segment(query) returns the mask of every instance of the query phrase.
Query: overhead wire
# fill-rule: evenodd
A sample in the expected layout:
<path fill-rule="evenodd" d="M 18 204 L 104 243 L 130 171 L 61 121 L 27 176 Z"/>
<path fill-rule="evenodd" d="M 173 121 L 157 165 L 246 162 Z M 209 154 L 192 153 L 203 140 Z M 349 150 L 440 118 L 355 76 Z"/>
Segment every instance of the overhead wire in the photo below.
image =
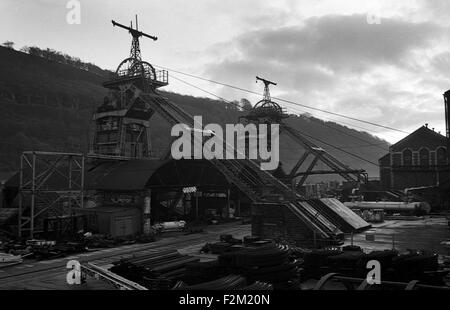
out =
<path fill-rule="evenodd" d="M 304 135 L 321 143 L 333 148 L 353 157 L 366 162 L 373 165 L 378 166 L 380 165 L 364 158 L 360 156 L 350 152 L 340 147 L 335 146 L 316 137 L 307 134 L 303 132 L 302 131 L 302 135 Z M 205 90 L 202 88 L 194 85 L 179 78 L 172 76 L 175 80 L 179 81 L 194 88 L 205 92 L 228 103 L 232 104 L 242 109 L 249 111 L 251 109 L 247 109 L 234 102 L 232 102 L 221 97 L 209 91 Z M 357 137 L 355 136 L 347 133 L 343 131 L 340 132 L 342 132 L 355 138 Z M 358 137 L 357 138 L 363 141 L 367 142 L 369 142 Z M 336 129 L 329 126 L 324 124 L 324 125 L 333 129 L 333 130 Z"/>
<path fill-rule="evenodd" d="M 240 105 L 226 99 L 211 92 L 190 83 L 183 80 L 172 75 L 171 77 L 176 80 L 187 85 L 197 89 L 217 98 L 221 100 L 230 104 L 236 105 L 239 108 L 245 109 L 245 107 L 240 106 Z M 338 120 L 322 117 L 321 117 L 337 123 L 341 123 L 348 126 L 352 126 L 363 130 L 367 132 L 373 132 L 373 131 L 364 127 L 359 126 L 341 121 L 336 121 Z M 324 126 L 325 126 L 329 127 L 321 121 L 322 120 L 314 117 L 310 119 L 312 120 L 320 123 Z M 308 112 L 304 111 L 297 109 L 297 113 L 306 113 Z M 352 136 L 352 135 L 344 131 L 340 131 L 345 134 Z M 380 143 L 379 146 L 381 146 L 385 145 L 385 143 Z M 295 112 L 295 110 L 291 107 L 289 107 L 289 108 Z M 388 150 L 388 148 L 381 148 L 384 150 Z M 356 137 L 354 138 L 361 139 L 360 137 L 353 136 Z M 339 130 L 335 128 L 331 128 L 334 130 Z M 369 142 L 366 139 L 365 142 Z M 375 132 L 373 133 L 377 133 L 379 132 Z"/>
<path fill-rule="evenodd" d="M 240 104 L 235 103 L 213 93 L 202 88 L 185 81 L 172 75 L 171 77 L 180 82 L 211 95 L 221 100 L 234 105 L 241 109 L 249 111 L 251 110 L 247 108 L 239 105 Z M 369 142 L 366 140 L 361 138 L 344 131 L 334 127 L 330 126 L 323 122 L 319 119 L 313 117 L 309 119 L 317 122 L 323 126 L 325 126 L 332 129 L 340 132 L 344 134 L 352 137 L 356 139 L 360 140 L 364 142 Z M 374 146 L 378 146 L 385 145 L 384 143 L 379 143 L 381 144 L 371 144 Z M 304 111 L 297 111 L 297 113 L 307 113 Z M 359 127 L 362 129 L 369 131 L 368 129 Z M 387 150 L 389 149 L 388 148 L 382 148 L 380 149 Z M 294 109 L 290 108 L 294 111 L 294 114 L 296 114 Z"/>
<path fill-rule="evenodd" d="M 374 126 L 406 134 L 410 133 L 403 130 L 380 124 L 373 122 L 363 120 L 353 117 L 338 113 L 310 106 L 282 98 L 272 97 L 272 99 L 295 105 L 314 110 L 348 119 L 359 122 L 365 123 Z M 237 86 L 225 83 L 202 77 L 188 73 L 183 72 L 158 65 L 154 65 L 154 66 L 164 70 L 175 72 L 179 74 L 220 85 L 238 90 L 249 93 L 257 95 L 261 95 L 260 93 Z"/>

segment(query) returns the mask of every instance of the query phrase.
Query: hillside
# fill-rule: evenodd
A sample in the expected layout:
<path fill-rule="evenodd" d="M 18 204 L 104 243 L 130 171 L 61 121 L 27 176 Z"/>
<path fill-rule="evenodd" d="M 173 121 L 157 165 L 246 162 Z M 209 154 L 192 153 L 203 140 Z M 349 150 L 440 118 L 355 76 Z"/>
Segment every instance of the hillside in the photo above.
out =
<path fill-rule="evenodd" d="M 87 151 L 90 120 L 94 108 L 101 102 L 106 90 L 100 85 L 108 76 L 85 71 L 66 64 L 59 63 L 36 56 L 0 47 L 0 178 L 17 169 L 19 162 L 19 154 L 24 150 Z M 368 134 L 333 123 L 302 115 L 300 116 L 291 116 L 288 122 L 297 129 L 326 142 L 339 147 L 376 163 L 387 151 L 388 143 Z M 194 115 L 202 115 L 205 123 L 234 123 L 242 113 L 235 106 L 219 101 L 206 98 L 200 98 L 165 92 L 164 95 Z M 152 146 L 157 155 L 168 143 L 170 129 L 161 118 L 155 118 L 152 122 Z M 354 158 L 338 150 L 314 141 L 351 167 L 366 169 L 371 177 L 378 177 L 378 167 Z M 283 167 L 289 169 L 301 155 L 300 150 L 293 146 L 292 142 L 282 138 L 280 150 Z"/>

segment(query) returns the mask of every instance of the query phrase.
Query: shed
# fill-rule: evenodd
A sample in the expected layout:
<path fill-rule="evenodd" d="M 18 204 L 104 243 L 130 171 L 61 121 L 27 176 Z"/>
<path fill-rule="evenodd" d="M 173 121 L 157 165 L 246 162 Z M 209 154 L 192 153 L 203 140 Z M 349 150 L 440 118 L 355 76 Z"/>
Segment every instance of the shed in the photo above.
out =
<path fill-rule="evenodd" d="M 113 237 L 123 237 L 135 235 L 141 233 L 142 227 L 142 217 L 141 212 L 138 208 L 128 207 L 106 206 L 100 206 L 100 207 L 77 209 L 77 212 L 87 216 L 87 229 L 100 234 L 109 235 Z"/>

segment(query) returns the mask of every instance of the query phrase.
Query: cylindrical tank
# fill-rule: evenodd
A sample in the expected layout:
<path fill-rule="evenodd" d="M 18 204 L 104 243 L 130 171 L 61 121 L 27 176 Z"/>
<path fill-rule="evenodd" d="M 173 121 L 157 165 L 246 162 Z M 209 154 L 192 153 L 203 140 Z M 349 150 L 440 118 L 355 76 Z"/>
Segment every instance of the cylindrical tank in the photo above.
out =
<path fill-rule="evenodd" d="M 173 222 L 167 222 L 159 223 L 164 231 L 175 230 L 181 230 L 186 227 L 186 222 L 184 221 L 175 221 Z"/>
<path fill-rule="evenodd" d="M 357 201 L 352 202 L 345 202 L 344 205 L 351 209 L 370 210 L 376 209 L 380 209 L 389 212 L 402 212 L 418 214 L 428 214 L 431 209 L 430 205 L 426 202 L 391 202 L 381 201 L 377 202 Z"/>

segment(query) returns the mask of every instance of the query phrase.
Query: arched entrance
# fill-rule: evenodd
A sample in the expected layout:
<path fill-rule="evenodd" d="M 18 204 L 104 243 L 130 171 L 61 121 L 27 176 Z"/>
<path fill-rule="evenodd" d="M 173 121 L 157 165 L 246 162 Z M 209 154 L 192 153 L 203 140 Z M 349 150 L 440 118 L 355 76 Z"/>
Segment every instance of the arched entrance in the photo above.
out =
<path fill-rule="evenodd" d="M 250 215 L 250 200 L 225 176 L 210 162 L 206 160 L 170 160 L 158 168 L 152 175 L 145 186 L 151 193 L 151 223 L 177 220 L 196 221 L 210 221 Z"/>

